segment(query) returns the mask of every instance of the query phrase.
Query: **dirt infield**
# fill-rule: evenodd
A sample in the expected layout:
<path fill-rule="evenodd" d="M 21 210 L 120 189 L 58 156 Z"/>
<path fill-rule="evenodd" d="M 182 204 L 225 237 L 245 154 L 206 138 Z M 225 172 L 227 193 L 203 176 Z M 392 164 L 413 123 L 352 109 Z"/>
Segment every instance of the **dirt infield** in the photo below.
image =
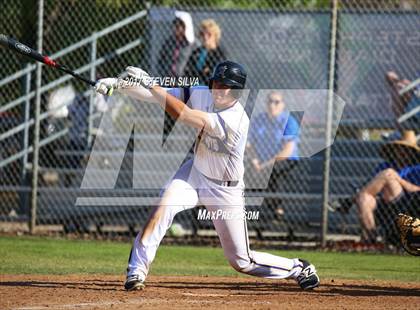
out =
<path fill-rule="evenodd" d="M 0 309 L 29 309 L 33 310 L 44 309 L 149 309 L 164 308 L 179 309 L 204 307 L 208 309 L 237 309 L 241 308 L 254 309 L 296 309 L 341 308 L 352 309 L 417 308 L 420 303 L 420 284 L 383 281 L 323 280 L 323 286 L 312 292 L 302 292 L 292 281 L 274 281 L 240 277 L 236 278 L 211 277 L 171 276 L 151 276 L 144 291 L 125 292 L 122 287 L 123 276 L 80 275 L 47 276 L 33 275 L 1 275 L 0 288 Z"/>

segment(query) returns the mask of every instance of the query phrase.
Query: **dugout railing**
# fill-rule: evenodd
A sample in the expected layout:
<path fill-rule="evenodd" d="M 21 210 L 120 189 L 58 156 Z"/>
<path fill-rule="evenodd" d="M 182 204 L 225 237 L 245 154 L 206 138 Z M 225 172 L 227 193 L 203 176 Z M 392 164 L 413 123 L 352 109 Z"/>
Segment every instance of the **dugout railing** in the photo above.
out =
<path fill-rule="evenodd" d="M 2 120 L 2 131 L 0 137 L 0 142 L 3 150 L 12 148 L 12 152 L 3 152 L 0 161 L 0 167 L 3 175 L 19 173 L 18 180 L 12 178 L 12 184 L 8 184 L 9 179 L 3 178 L 0 189 L 3 193 L 14 192 L 19 194 L 19 201 L 14 204 L 20 204 L 17 215 L 21 220 L 27 220 L 28 208 L 28 195 L 33 194 L 28 182 L 28 177 L 31 173 L 32 166 L 28 161 L 28 157 L 33 151 L 33 146 L 29 144 L 30 136 L 30 128 L 36 121 L 30 114 L 31 101 L 35 96 L 35 91 L 31 91 L 31 79 L 33 79 L 36 66 L 28 64 L 25 68 L 5 78 L 0 81 L 0 88 L 19 80 L 22 80 L 24 95 L 0 106 L 0 113 Z M 97 58 L 97 41 L 101 38 L 121 29 L 146 16 L 147 12 L 143 10 L 100 31 L 94 33 L 90 36 L 79 41 L 51 55 L 52 59 L 61 58 L 86 46 L 90 46 L 90 63 L 76 69 L 77 74 L 89 72 L 91 79 L 96 79 L 96 67 L 138 46 L 142 43 L 141 39 L 137 39 L 117 48 L 112 53 Z M 91 89 L 83 92 L 83 96 L 89 99 L 89 116 L 88 121 L 89 125 L 88 136 L 92 138 L 93 122 L 100 117 L 100 113 L 94 113 L 92 104 L 94 93 Z M 15 109 L 24 106 L 24 119 L 16 126 L 4 124 L 3 120 Z M 41 149 L 49 144 L 62 138 L 68 134 L 68 128 L 64 128 L 42 139 L 39 145 Z M 71 76 L 65 75 L 41 87 L 40 91 L 41 95 L 71 80 Z M 40 114 L 39 122 L 47 120 L 55 111 L 50 110 Z M 6 214 L 15 208 L 4 206 Z M 57 106 L 56 110 L 63 108 L 63 106 Z M 39 193 L 43 192 L 42 187 Z"/>

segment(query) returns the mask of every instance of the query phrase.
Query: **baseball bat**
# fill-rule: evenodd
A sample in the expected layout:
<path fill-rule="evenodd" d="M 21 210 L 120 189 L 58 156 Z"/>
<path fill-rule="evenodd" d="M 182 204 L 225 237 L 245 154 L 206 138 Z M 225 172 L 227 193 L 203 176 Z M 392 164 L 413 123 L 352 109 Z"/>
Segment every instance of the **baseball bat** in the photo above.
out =
<path fill-rule="evenodd" d="M 85 78 L 72 70 L 63 65 L 59 64 L 47 56 L 39 53 L 33 49 L 11 38 L 10 38 L 3 34 L 0 34 L 0 45 L 1 45 L 13 51 L 35 60 L 44 64 L 52 68 L 54 68 L 71 75 L 77 79 L 86 83 L 92 86 L 95 86 L 96 82 Z"/>

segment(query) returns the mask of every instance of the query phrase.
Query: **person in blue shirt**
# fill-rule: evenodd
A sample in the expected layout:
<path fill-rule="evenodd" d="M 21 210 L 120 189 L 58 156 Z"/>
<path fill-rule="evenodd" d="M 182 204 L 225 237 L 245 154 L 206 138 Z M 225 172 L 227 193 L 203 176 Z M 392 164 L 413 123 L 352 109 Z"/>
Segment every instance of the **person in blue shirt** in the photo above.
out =
<path fill-rule="evenodd" d="M 267 96 L 267 110 L 256 117 L 253 121 L 250 128 L 248 142 L 248 147 L 253 152 L 254 156 L 252 160 L 252 165 L 257 172 L 278 163 L 285 161 L 292 161 L 293 166 L 298 159 L 298 148 L 299 124 L 295 118 L 286 110 L 286 105 L 280 92 L 274 91 Z"/>
<path fill-rule="evenodd" d="M 398 141 L 385 145 L 382 151 L 382 155 L 386 161 L 377 167 L 375 176 L 358 192 L 355 198 L 362 227 L 362 242 L 367 243 L 375 243 L 376 239 L 376 233 L 375 210 L 377 209 L 378 199 L 378 195 L 386 205 L 390 205 L 391 208 L 403 198 L 405 198 L 404 207 L 411 202 L 410 198 L 420 194 L 420 148 L 416 143 L 415 135 L 413 131 L 404 132 L 403 140 Z"/>
<path fill-rule="evenodd" d="M 282 92 L 274 91 L 267 96 L 266 107 L 266 111 L 258 115 L 251 121 L 250 128 L 248 135 L 247 150 L 251 154 L 251 164 L 254 171 L 253 174 L 258 173 L 270 167 L 273 167 L 267 189 L 268 192 L 277 192 L 282 191 L 287 184 L 288 175 L 298 162 L 299 156 L 298 148 L 299 138 L 299 122 L 286 110 L 286 104 L 281 93 Z M 271 199 L 266 201 L 270 207 L 276 207 L 276 216 L 281 216 L 283 212 L 280 199 Z"/>

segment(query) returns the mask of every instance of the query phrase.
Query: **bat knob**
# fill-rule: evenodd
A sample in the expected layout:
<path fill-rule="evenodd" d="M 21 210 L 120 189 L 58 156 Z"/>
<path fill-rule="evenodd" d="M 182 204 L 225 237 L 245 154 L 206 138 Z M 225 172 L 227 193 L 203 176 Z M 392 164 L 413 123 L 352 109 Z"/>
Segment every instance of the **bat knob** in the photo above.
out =
<path fill-rule="evenodd" d="M 96 92 L 97 92 L 104 95 L 110 96 L 113 94 L 114 88 L 112 85 L 113 84 L 108 83 L 107 79 L 102 79 L 104 80 L 99 80 L 94 87 Z"/>

